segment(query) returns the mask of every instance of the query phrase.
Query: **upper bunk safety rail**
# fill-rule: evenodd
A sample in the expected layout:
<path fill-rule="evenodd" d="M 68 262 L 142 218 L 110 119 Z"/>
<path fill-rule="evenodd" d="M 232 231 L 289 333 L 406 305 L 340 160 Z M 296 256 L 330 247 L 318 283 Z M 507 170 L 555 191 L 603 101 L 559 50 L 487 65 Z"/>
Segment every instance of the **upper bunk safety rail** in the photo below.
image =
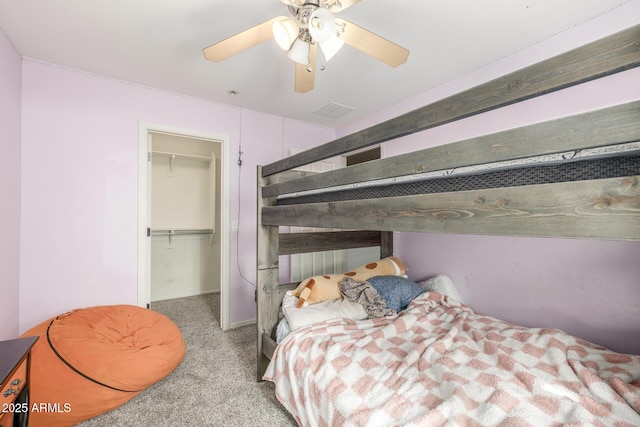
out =
<path fill-rule="evenodd" d="M 387 141 L 529 99 L 640 66 L 640 24 L 630 28 L 514 72 L 486 83 L 417 109 L 398 117 L 297 154 L 263 166 L 261 175 L 264 177 Z"/>
<path fill-rule="evenodd" d="M 287 181 L 282 181 L 263 187 L 262 192 L 263 197 L 270 197 L 293 194 L 331 187 L 333 188 L 366 182 L 369 186 L 376 181 L 412 175 L 416 177 L 432 172 L 507 161 L 569 152 L 640 141 L 640 100 L 631 103 L 492 134 L 391 157 L 354 165 L 344 168 L 301 177 Z"/>

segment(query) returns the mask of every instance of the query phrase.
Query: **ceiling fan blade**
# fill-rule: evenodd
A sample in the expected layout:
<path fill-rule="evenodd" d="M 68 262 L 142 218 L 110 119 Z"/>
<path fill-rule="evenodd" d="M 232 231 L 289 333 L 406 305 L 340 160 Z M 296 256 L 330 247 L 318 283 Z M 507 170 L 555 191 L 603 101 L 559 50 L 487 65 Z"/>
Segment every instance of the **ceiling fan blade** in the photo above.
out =
<path fill-rule="evenodd" d="M 311 90 L 314 88 L 316 56 L 317 50 L 317 44 L 310 44 L 310 50 L 309 55 L 310 61 L 308 65 L 305 65 L 297 63 L 295 65 L 295 77 L 294 88 L 295 92 L 303 93 Z"/>
<path fill-rule="evenodd" d="M 326 4 L 329 10 L 330 10 L 335 13 L 342 11 L 350 7 L 355 4 L 359 3 L 362 0 L 329 0 Z"/>
<path fill-rule="evenodd" d="M 339 37 L 347 44 L 374 58 L 379 60 L 393 67 L 396 67 L 406 62 L 409 54 L 408 50 L 390 41 L 367 30 L 341 18 L 335 18 L 337 25 L 344 26 L 344 32 Z"/>
<path fill-rule="evenodd" d="M 290 19 L 284 16 L 279 16 L 221 41 L 203 49 L 203 52 L 206 59 L 217 62 L 224 60 L 242 51 L 259 44 L 273 37 L 272 26 L 275 21 L 282 21 Z"/>

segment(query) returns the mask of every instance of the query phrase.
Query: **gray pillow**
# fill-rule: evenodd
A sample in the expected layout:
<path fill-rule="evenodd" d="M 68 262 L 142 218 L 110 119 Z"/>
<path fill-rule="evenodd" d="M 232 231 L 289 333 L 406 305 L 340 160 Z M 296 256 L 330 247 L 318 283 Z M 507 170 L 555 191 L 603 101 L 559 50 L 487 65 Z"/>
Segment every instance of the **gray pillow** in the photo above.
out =
<path fill-rule="evenodd" d="M 376 276 L 367 280 L 378 292 L 385 301 L 388 308 L 396 310 L 398 312 L 405 309 L 414 298 L 425 292 L 424 288 L 409 279 L 399 276 Z"/>

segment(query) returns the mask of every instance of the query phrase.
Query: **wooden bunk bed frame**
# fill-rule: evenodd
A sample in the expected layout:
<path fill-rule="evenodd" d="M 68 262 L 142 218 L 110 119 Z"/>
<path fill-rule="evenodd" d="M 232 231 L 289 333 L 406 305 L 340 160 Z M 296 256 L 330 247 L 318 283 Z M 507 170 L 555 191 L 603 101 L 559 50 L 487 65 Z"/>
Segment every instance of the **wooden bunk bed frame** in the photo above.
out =
<path fill-rule="evenodd" d="M 392 231 L 587 238 L 640 241 L 640 174 L 564 182 L 403 196 L 378 199 L 334 201 L 277 206 L 278 196 L 321 190 L 326 188 L 464 167 L 640 141 L 640 101 L 528 126 L 313 175 L 293 170 L 298 167 L 482 113 L 640 66 L 640 25 L 638 25 L 373 126 L 292 156 L 258 168 L 257 291 L 257 376 L 260 381 L 276 346 L 272 333 L 279 320 L 279 308 L 285 291 L 298 284 L 279 284 L 278 255 L 364 247 L 380 246 L 380 258 L 393 253 Z M 312 227 L 363 231 L 345 231 L 295 234 L 278 232 L 280 226 Z"/>

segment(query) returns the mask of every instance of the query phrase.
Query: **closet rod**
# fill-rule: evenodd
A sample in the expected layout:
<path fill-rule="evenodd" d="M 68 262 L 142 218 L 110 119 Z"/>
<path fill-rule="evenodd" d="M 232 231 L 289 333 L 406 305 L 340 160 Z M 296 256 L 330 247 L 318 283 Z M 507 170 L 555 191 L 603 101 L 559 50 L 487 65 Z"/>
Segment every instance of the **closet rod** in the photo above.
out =
<path fill-rule="evenodd" d="M 172 229 L 157 229 L 155 230 L 151 230 L 150 233 L 151 236 L 162 236 L 166 235 L 170 236 L 181 235 L 206 235 L 215 233 L 213 229 L 184 229 L 180 230 Z"/>

